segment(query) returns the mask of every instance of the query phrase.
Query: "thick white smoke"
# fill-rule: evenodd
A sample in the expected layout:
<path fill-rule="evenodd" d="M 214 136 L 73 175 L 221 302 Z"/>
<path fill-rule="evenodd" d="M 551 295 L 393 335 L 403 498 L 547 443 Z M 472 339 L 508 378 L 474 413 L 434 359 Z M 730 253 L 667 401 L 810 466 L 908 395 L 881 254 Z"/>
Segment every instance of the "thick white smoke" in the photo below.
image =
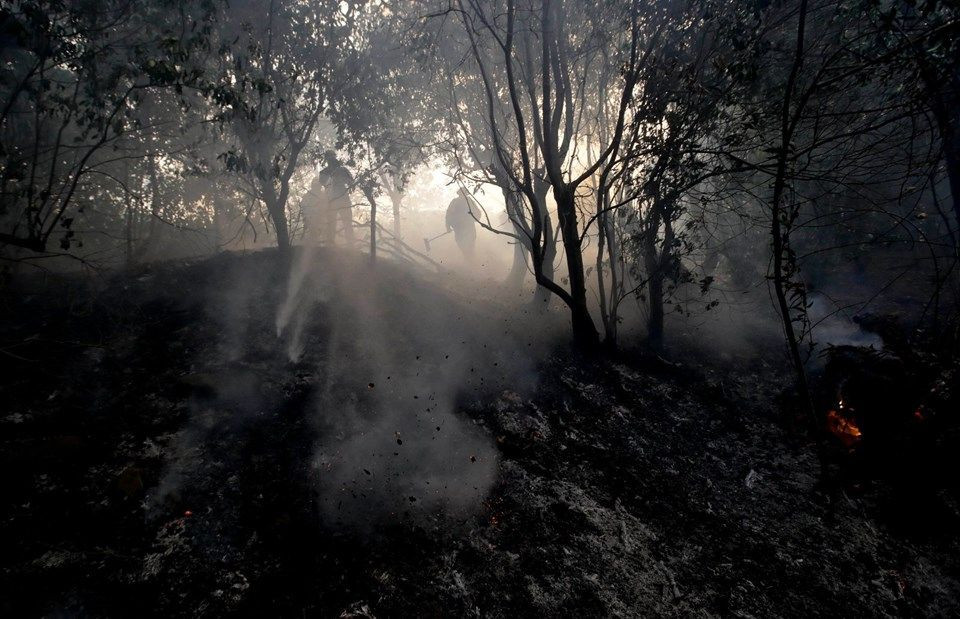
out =
<path fill-rule="evenodd" d="M 478 506 L 496 479 L 497 465 L 493 441 L 457 410 L 459 405 L 475 396 L 497 390 L 530 388 L 535 379 L 530 351 L 546 342 L 542 326 L 535 343 L 525 328 L 502 318 L 514 312 L 484 311 L 441 287 L 421 280 L 386 262 L 372 267 L 366 257 L 305 249 L 293 263 L 287 297 L 277 312 L 277 328 L 292 359 L 304 364 L 316 364 L 320 384 L 315 403 L 318 434 L 315 463 L 322 515 L 331 524 L 366 526 L 392 519 L 445 513 L 459 516 Z M 534 316 L 521 310 L 514 314 Z"/>

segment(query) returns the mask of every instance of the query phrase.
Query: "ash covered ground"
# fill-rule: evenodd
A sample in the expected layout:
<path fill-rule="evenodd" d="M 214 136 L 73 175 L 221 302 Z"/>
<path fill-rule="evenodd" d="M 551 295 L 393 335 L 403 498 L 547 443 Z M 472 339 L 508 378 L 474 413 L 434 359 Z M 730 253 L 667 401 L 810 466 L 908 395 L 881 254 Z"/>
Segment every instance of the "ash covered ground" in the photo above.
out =
<path fill-rule="evenodd" d="M 945 616 L 960 613 L 957 502 L 942 488 L 914 494 L 884 480 L 832 481 L 822 465 L 822 446 L 799 431 L 780 397 L 785 381 L 778 352 L 749 359 L 680 364 L 638 353 L 584 361 L 563 345 L 564 315 L 498 311 L 528 298 L 474 298 L 465 284 L 457 294 L 431 276 L 324 252 L 308 256 L 312 269 L 291 271 L 274 251 L 184 263 L 159 264 L 95 281 L 37 282 L 2 308 L 2 511 L 0 515 L 0 612 L 6 616 L 812 616 Z"/>

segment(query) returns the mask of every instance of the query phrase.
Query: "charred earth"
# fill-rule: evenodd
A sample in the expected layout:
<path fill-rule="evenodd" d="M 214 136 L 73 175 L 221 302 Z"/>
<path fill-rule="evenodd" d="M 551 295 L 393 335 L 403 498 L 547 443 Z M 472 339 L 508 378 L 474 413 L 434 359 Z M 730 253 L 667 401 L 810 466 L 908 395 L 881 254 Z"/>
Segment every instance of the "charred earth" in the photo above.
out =
<path fill-rule="evenodd" d="M 778 402 L 783 386 L 778 358 L 695 366 L 637 354 L 586 362 L 548 335 L 532 337 L 528 325 L 558 320 L 534 314 L 504 322 L 490 298 L 481 302 L 391 265 L 350 265 L 349 276 L 380 295 L 375 316 L 365 316 L 337 281 L 320 281 L 334 292 L 303 301 L 298 345 L 276 321 L 289 297 L 287 267 L 277 252 L 263 252 L 184 263 L 159 264 L 92 283 L 76 279 L 18 282 L 2 309 L 2 512 L 0 516 L 0 612 L 5 616 L 802 616 L 945 616 L 960 613 L 957 495 L 940 473 L 906 512 L 890 476 L 838 475 L 851 445 L 799 431 Z M 397 346 L 385 366 L 364 341 L 375 323 Z M 451 317 L 439 347 L 410 325 Z M 342 257 L 318 254 L 319 273 L 343 268 Z M 403 401 L 382 395 L 402 380 Z"/>

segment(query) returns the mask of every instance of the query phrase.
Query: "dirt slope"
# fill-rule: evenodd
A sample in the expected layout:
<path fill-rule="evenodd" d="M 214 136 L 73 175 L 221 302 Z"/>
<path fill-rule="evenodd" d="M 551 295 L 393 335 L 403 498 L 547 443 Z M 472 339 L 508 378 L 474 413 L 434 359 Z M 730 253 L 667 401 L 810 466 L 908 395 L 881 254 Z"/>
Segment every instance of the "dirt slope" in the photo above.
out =
<path fill-rule="evenodd" d="M 793 440 L 779 424 L 773 386 L 755 366 L 706 371 L 641 359 L 578 363 L 555 339 L 563 320 L 517 311 L 508 321 L 500 315 L 509 302 L 447 293 L 437 283 L 384 264 L 374 271 L 342 257 L 318 254 L 312 289 L 334 291 L 302 298 L 302 356 L 292 355 L 289 334 L 277 336 L 277 312 L 287 298 L 287 269 L 270 252 L 149 268 L 102 282 L 8 296 L 0 329 L 2 501 L 0 517 L 0 612 L 4 615 L 155 616 L 811 616 L 950 615 L 960 613 L 956 525 L 933 529 L 919 507 L 915 522 L 892 524 L 869 493 L 858 496 L 820 483 L 818 459 L 809 445 Z"/>

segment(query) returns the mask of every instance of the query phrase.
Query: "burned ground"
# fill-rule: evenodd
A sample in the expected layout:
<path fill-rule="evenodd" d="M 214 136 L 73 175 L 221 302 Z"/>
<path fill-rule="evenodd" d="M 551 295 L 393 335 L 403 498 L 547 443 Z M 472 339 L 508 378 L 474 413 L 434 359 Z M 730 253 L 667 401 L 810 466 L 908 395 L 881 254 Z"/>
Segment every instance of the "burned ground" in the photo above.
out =
<path fill-rule="evenodd" d="M 377 517 L 357 522 L 357 513 L 331 516 L 331 491 L 353 492 L 354 507 L 366 505 L 367 479 L 393 470 L 344 459 L 334 485 L 317 452 L 346 439 L 323 412 L 350 401 L 350 410 L 370 418 L 387 377 L 343 374 L 338 358 L 369 352 L 351 347 L 349 312 L 337 297 L 318 299 L 305 326 L 304 356 L 292 362 L 274 321 L 286 287 L 286 269 L 277 255 L 271 252 L 155 266 L 91 284 L 72 279 L 70 287 L 33 285 L 2 308 L 2 530 L 2 613 L 7 616 L 219 616 L 231 614 L 281 616 L 556 616 L 810 616 L 952 615 L 960 612 L 956 501 L 949 489 L 930 488 L 893 514 L 888 506 L 904 504 L 904 489 L 885 480 L 834 481 L 823 469 L 824 447 L 794 425 L 780 403 L 779 357 L 690 367 L 639 354 L 578 362 L 565 346 L 526 339 L 524 321 L 490 327 L 492 303 L 449 294 L 428 280 L 383 263 L 363 276 L 382 296 L 379 307 L 414 309 L 383 314 L 386 328 L 405 333 L 406 321 L 446 312 L 466 324 L 453 349 L 424 352 L 414 332 L 397 352 L 416 378 L 440 376 L 463 349 L 483 350 L 495 330 L 497 350 L 468 358 L 453 413 L 464 428 L 455 445 L 475 445 L 477 450 L 445 453 L 454 468 L 489 467 L 495 474 L 477 503 L 432 502 L 407 482 L 376 487 Z M 509 340 L 536 362 L 529 373 L 500 346 Z M 397 435 L 397 451 L 445 429 L 424 426 L 424 437 Z"/>

